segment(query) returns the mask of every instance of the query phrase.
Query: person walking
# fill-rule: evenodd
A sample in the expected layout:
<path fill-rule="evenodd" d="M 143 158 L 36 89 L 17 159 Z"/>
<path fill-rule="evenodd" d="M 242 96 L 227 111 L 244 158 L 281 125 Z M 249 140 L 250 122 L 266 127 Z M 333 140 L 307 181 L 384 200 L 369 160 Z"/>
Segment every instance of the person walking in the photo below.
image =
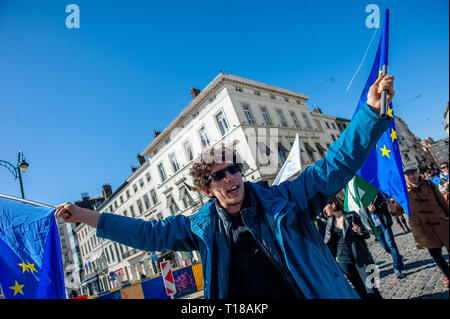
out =
<path fill-rule="evenodd" d="M 424 179 L 420 178 L 415 167 L 409 167 L 404 172 L 409 196 L 410 210 L 410 217 L 409 221 L 417 249 L 427 249 L 432 258 L 443 274 L 443 284 L 447 289 L 449 286 L 449 265 L 442 255 L 442 247 L 445 247 L 448 254 L 449 250 L 449 206 L 442 194 L 434 184 Z"/>
<path fill-rule="evenodd" d="M 384 248 L 386 252 L 390 253 L 393 261 L 394 272 L 397 278 L 400 279 L 405 277 L 401 270 L 404 268 L 403 258 L 399 251 L 391 228 L 393 223 L 391 214 L 388 208 L 385 198 L 384 194 L 378 193 L 374 200 L 368 206 L 369 215 L 374 225 L 381 231 L 380 234 L 377 238 L 380 245 Z"/>
<path fill-rule="evenodd" d="M 324 240 L 338 264 L 346 276 L 362 299 L 382 299 L 380 293 L 373 283 L 368 282 L 368 274 L 367 267 L 375 264 L 365 241 L 371 236 L 363 225 L 357 213 L 343 211 L 343 203 L 336 197 L 332 197 L 328 202 L 324 209 L 324 211 L 328 217 Z"/>
<path fill-rule="evenodd" d="M 360 168 L 380 137 L 389 127 L 392 119 L 380 119 L 381 91 L 386 90 L 389 104 L 394 94 L 392 76 L 379 77 L 369 89 L 367 103 L 356 114 L 340 138 L 329 147 L 326 155 L 323 159 L 308 167 L 294 181 L 286 181 L 273 187 L 250 182 L 243 182 L 240 161 L 232 150 L 222 148 L 219 152 L 213 149 L 207 150 L 194 161 L 190 170 L 195 186 L 199 187 L 211 200 L 196 213 L 190 216 L 180 215 L 169 216 L 162 220 L 145 221 L 112 213 L 101 213 L 79 207 L 68 202 L 57 206 L 55 216 L 67 222 L 81 222 L 97 229 L 97 236 L 145 251 L 199 251 L 202 261 L 205 299 L 262 298 L 298 298 L 355 299 L 359 297 L 342 272 L 314 226 L 313 220 L 326 204 L 326 200 L 333 196 L 347 184 Z"/>
<path fill-rule="evenodd" d="M 405 212 L 403 208 L 396 202 L 394 198 L 389 198 L 387 202 L 388 207 L 390 211 L 396 222 L 402 230 L 404 234 L 405 234 L 411 231 L 406 220 L 404 216 Z"/>
<path fill-rule="evenodd" d="M 444 196 L 448 203 L 449 201 L 449 177 L 448 162 L 444 162 L 440 164 L 441 172 L 441 174 L 439 176 L 441 180 L 441 182 L 439 185 L 439 189 Z"/>

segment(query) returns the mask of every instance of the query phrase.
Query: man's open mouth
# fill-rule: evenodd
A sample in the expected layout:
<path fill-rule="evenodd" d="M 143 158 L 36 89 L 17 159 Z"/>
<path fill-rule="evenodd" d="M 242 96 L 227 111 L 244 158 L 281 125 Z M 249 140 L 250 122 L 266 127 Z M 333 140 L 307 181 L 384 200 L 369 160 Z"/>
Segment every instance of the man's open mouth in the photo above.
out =
<path fill-rule="evenodd" d="M 240 187 L 239 185 L 235 185 L 232 187 L 228 190 L 227 189 L 227 193 L 231 194 L 235 194 L 239 191 Z"/>

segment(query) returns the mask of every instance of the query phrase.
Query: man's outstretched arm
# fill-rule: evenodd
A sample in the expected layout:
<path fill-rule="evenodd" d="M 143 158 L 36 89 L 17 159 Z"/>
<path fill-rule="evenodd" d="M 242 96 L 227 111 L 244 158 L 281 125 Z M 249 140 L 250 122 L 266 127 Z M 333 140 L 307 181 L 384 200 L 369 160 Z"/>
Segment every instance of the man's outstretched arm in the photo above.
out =
<path fill-rule="evenodd" d="M 79 222 L 97 228 L 97 237 L 106 238 L 119 243 L 142 250 L 149 251 L 160 251 L 168 249 L 179 251 L 190 251 L 198 249 L 198 245 L 197 238 L 190 232 L 190 222 L 188 218 L 182 215 L 176 216 L 171 216 L 163 220 L 157 221 L 154 220 L 150 221 L 113 214 L 107 213 L 102 214 L 98 212 L 80 207 L 70 203 L 65 203 L 56 207 L 55 216 L 71 223 Z"/>
<path fill-rule="evenodd" d="M 394 77 L 388 75 L 379 78 L 371 87 L 368 93 L 367 105 L 363 106 L 355 116 L 337 141 L 328 148 L 326 157 L 308 168 L 295 180 L 285 182 L 271 189 L 279 195 L 297 203 L 300 208 L 309 210 L 313 217 L 321 211 L 326 202 L 327 198 L 339 192 L 354 176 L 361 167 L 381 136 L 389 127 L 392 119 L 380 119 L 379 114 L 381 102 L 381 92 L 387 89 L 388 103 L 391 102 L 394 94 L 393 85 Z"/>

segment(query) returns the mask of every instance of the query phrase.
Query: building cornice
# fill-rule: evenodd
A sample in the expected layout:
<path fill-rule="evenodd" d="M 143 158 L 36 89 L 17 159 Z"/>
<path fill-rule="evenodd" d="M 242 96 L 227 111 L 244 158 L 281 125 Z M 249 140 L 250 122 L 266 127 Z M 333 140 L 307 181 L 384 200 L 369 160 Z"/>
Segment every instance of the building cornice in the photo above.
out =
<path fill-rule="evenodd" d="M 150 156 L 160 143 L 169 137 L 172 130 L 182 125 L 184 121 L 194 114 L 197 109 L 215 92 L 216 92 L 219 87 L 226 84 L 234 85 L 271 94 L 275 94 L 300 100 L 304 103 L 309 97 L 309 96 L 291 91 L 281 88 L 252 80 L 224 73 L 219 73 L 219 75 L 210 82 L 190 104 L 184 109 L 141 153 L 142 156 Z"/>

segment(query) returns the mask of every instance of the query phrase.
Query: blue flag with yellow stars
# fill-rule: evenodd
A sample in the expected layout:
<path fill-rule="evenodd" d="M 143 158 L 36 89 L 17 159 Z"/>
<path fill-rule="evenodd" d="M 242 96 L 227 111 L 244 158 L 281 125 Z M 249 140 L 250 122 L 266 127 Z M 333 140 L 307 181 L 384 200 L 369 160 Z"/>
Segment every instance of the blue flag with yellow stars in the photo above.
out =
<path fill-rule="evenodd" d="M 389 128 L 378 141 L 376 145 L 357 174 L 379 190 L 393 198 L 399 203 L 409 216 L 410 212 L 409 205 L 409 198 L 403 171 L 402 161 L 397 136 L 394 117 L 394 109 L 392 103 L 387 107 L 387 115 L 391 120 L 391 124 Z M 359 110 L 367 101 L 367 95 L 371 85 L 376 81 L 379 75 L 383 75 L 383 65 L 388 65 L 388 45 L 389 23 L 389 11 L 386 10 L 384 27 L 373 66 L 359 101 L 355 115 Z"/>
<path fill-rule="evenodd" d="M 54 209 L 41 207 L 6 198 L 0 197 L 0 283 L 5 299 L 58 299 L 65 298 L 65 288 L 58 231 L 54 215 Z"/>

